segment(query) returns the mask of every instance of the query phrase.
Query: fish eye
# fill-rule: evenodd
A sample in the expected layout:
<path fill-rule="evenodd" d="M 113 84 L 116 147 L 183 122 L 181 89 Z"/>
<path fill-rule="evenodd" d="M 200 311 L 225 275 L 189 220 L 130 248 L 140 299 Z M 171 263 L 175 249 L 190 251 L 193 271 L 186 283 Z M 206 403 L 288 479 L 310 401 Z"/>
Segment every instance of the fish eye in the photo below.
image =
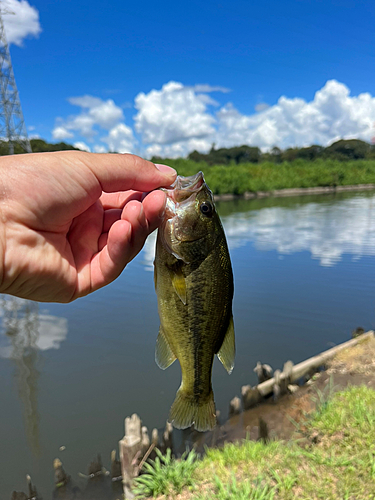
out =
<path fill-rule="evenodd" d="M 213 207 L 211 203 L 209 202 L 203 202 L 200 206 L 200 210 L 204 216 L 211 216 L 213 212 Z"/>

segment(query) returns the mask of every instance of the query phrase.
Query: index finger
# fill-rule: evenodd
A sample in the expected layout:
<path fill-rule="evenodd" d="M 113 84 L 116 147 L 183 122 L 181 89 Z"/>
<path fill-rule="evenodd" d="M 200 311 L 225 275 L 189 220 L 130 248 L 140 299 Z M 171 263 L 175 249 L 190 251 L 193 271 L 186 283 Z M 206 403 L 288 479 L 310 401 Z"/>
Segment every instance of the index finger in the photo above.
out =
<path fill-rule="evenodd" d="M 173 183 L 177 175 L 176 171 L 172 168 L 165 165 L 156 165 L 135 155 L 129 154 L 105 154 L 85 153 L 82 159 L 85 164 L 93 173 L 102 187 L 102 191 L 108 192 L 112 192 L 128 190 L 145 191 L 150 191 L 162 187 L 167 187 Z"/>

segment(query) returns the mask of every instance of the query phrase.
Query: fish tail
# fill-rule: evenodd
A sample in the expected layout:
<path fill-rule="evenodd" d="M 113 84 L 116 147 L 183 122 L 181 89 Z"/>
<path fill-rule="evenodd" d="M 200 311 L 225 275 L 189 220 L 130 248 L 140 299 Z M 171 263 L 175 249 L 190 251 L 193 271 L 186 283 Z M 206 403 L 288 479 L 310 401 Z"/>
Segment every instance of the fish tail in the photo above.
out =
<path fill-rule="evenodd" d="M 202 432 L 213 429 L 216 424 L 216 412 L 214 400 L 213 391 L 211 390 L 208 396 L 202 401 L 196 401 L 194 397 L 184 391 L 180 388 L 177 392 L 175 400 L 170 410 L 169 419 L 174 426 L 179 429 L 184 429 L 189 427 L 194 424 L 194 428 L 198 431 Z"/>

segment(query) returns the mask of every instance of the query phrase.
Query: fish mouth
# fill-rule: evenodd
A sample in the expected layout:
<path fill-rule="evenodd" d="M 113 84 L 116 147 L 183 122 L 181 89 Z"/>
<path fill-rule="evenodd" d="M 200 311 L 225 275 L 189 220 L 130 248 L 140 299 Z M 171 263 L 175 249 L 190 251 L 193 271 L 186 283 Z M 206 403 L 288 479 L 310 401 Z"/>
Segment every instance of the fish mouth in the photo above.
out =
<path fill-rule="evenodd" d="M 175 181 L 172 185 L 175 189 L 179 190 L 183 190 L 196 191 L 200 189 L 204 182 L 204 178 L 203 174 L 200 170 L 197 174 L 190 176 L 185 177 L 181 176 L 177 176 Z"/>
<path fill-rule="evenodd" d="M 167 195 L 168 199 L 172 200 L 176 204 L 184 202 L 190 199 L 194 195 L 200 191 L 205 183 L 203 174 L 200 170 L 197 174 L 190 176 L 185 177 L 181 176 L 177 176 L 175 182 L 168 188 L 161 188 Z"/>

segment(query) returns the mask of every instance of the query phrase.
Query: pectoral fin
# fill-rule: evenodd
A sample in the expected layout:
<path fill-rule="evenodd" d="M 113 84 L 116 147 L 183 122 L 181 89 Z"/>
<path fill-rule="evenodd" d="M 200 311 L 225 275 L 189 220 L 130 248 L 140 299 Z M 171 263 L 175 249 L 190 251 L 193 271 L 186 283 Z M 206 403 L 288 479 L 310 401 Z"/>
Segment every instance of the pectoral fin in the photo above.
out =
<path fill-rule="evenodd" d="M 231 316 L 228 328 L 222 345 L 220 349 L 217 354 L 218 358 L 225 368 L 229 374 L 232 372 L 234 366 L 235 350 L 235 341 L 234 328 L 233 317 Z"/>
<path fill-rule="evenodd" d="M 170 270 L 170 273 L 173 287 L 178 296 L 185 306 L 187 302 L 186 285 L 185 277 L 180 269 L 176 270 Z"/>
<path fill-rule="evenodd" d="M 176 357 L 172 351 L 167 339 L 161 326 L 159 327 L 159 333 L 156 344 L 155 356 L 155 360 L 158 366 L 163 370 L 169 367 L 176 359 Z"/>

